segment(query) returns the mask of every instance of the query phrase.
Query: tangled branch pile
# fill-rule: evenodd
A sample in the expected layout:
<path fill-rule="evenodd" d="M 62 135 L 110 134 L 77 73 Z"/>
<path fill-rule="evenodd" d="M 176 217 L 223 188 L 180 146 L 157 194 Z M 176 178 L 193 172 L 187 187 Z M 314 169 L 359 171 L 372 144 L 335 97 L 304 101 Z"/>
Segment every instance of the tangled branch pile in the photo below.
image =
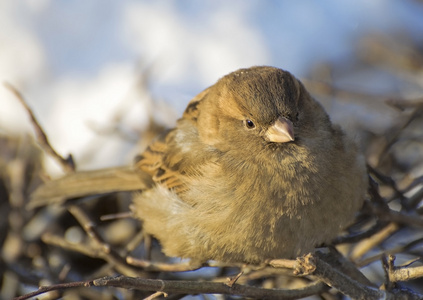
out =
<path fill-rule="evenodd" d="M 352 298 L 369 299 L 423 299 L 423 267 L 422 263 L 423 245 L 423 98 L 403 97 L 409 89 L 422 91 L 423 58 L 416 45 L 398 48 L 384 38 L 374 36 L 363 40 L 358 55 L 360 59 L 352 63 L 353 67 L 332 65 L 320 68 L 312 78 L 324 78 L 325 82 L 311 79 L 304 81 L 308 89 L 326 105 L 356 106 L 367 112 L 367 118 L 388 110 L 394 117 L 382 127 L 375 128 L 366 118 L 354 128 L 361 136 L 368 163 L 370 187 L 368 197 L 354 224 L 328 248 L 322 248 L 311 254 L 293 261 L 275 260 L 261 266 L 222 265 L 216 263 L 203 266 L 197 271 L 190 271 L 191 265 L 164 257 L 157 242 L 144 234 L 138 221 L 128 218 L 119 218 L 119 214 L 127 212 L 130 202 L 128 193 L 116 193 L 75 200 L 61 206 L 49 206 L 31 210 L 25 209 L 32 191 L 45 180 L 41 160 L 41 151 L 51 152 L 46 139 L 39 142 L 43 150 L 39 149 L 30 138 L 0 137 L 0 242 L 2 253 L 0 264 L 1 287 L 0 298 L 26 299 L 37 294 L 48 293 L 49 298 L 72 296 L 78 299 L 138 299 L 145 296 L 151 299 L 164 296 L 173 299 L 196 294 L 238 295 L 243 297 L 295 299 L 314 295 L 323 299 L 338 299 L 343 294 Z M 369 70 L 380 70 L 391 75 L 403 89 L 401 96 L 386 96 L 348 91 L 337 87 L 329 75 L 346 78 L 363 74 Z M 144 136 L 153 136 L 159 126 L 153 122 L 151 128 Z M 63 160 L 62 164 L 72 170 L 71 160 Z"/>

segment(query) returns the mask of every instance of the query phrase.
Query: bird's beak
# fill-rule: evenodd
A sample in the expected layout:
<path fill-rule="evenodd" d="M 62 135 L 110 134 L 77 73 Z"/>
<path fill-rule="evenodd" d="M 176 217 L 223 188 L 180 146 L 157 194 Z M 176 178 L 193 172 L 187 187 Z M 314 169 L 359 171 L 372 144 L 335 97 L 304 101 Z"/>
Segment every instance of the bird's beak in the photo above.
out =
<path fill-rule="evenodd" d="M 289 120 L 288 119 L 283 117 L 279 117 L 275 122 L 273 125 L 271 125 L 265 133 L 265 136 L 268 141 L 278 143 L 284 143 L 294 141 L 295 137 L 294 134 L 293 123 Z"/>

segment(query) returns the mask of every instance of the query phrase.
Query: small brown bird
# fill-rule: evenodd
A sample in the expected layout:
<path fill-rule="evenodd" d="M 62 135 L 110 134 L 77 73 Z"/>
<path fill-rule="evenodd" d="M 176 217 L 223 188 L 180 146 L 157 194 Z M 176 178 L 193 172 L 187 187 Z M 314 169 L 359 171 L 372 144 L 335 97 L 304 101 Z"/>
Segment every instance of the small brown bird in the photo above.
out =
<path fill-rule="evenodd" d="M 197 262 L 213 261 L 259 263 L 272 258 L 293 258 L 309 252 L 316 246 L 330 241 L 352 222 L 357 211 L 362 205 L 367 186 L 365 163 L 354 142 L 347 137 L 338 126 L 332 125 L 322 106 L 311 97 L 300 81 L 286 71 L 272 67 L 253 67 L 236 71 L 225 76 L 191 100 L 176 127 L 159 136 L 137 160 L 133 168 L 86 172 L 86 178 L 107 178 L 109 184 L 88 182 L 85 189 L 72 187 L 72 180 L 80 183 L 82 177 L 76 173 L 58 183 L 63 189 L 50 189 L 54 181 L 35 191 L 34 200 L 35 206 L 49 198 L 61 198 L 99 192 L 143 189 L 134 193 L 132 209 L 134 215 L 143 221 L 144 230 L 159 240 L 166 255 L 191 259 Z"/>

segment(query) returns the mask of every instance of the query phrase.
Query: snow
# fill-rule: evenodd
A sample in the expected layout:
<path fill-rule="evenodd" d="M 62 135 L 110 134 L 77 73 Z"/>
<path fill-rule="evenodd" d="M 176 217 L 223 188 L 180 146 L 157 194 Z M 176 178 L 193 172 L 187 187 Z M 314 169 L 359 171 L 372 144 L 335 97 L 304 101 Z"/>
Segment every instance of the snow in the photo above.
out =
<path fill-rule="evenodd" d="M 25 97 L 46 130 L 53 145 L 64 155 L 71 152 L 78 161 L 84 161 L 84 155 L 100 138 L 105 146 L 100 148 L 98 156 L 80 164 L 87 168 L 112 166 L 130 161 L 126 154 L 131 144 L 118 138 L 100 137 L 93 127 L 106 125 L 121 105 L 131 105 L 130 111 L 123 119 L 122 124 L 135 132 L 146 124 L 147 116 L 152 107 L 148 100 L 152 96 L 174 108 L 178 116 L 192 97 L 227 73 L 241 67 L 266 64 L 288 69 L 298 77 L 305 76 L 312 66 L 323 61 L 334 62 L 347 59 L 352 55 L 359 37 L 368 32 L 410 31 L 417 40 L 423 31 L 423 6 L 411 0 L 405 1 L 330 0 L 314 1 L 206 0 L 202 1 L 134 0 L 113 1 L 107 0 L 78 1 L 74 0 L 60 1 L 44 0 L 22 1 L 5 0 L 0 2 L 0 81 L 12 83 Z M 8 90 L 0 85 L 0 134 L 24 134 L 32 131 L 26 114 Z M 144 71 L 149 71 L 148 87 L 151 94 L 139 92 L 136 87 Z M 169 126 L 175 121 L 165 120 Z"/>

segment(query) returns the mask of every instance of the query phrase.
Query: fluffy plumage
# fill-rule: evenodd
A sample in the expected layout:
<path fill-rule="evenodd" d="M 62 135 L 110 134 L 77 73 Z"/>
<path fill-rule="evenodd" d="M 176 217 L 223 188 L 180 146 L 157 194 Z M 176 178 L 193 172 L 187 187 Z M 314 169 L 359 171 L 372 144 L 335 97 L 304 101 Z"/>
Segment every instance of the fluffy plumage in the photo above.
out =
<path fill-rule="evenodd" d="M 34 206 L 45 203 L 48 198 L 64 198 L 79 195 L 82 191 L 75 186 L 76 178 L 84 178 L 85 186 L 96 192 L 129 189 L 142 189 L 134 194 L 132 209 L 134 215 L 143 221 L 144 230 L 159 239 L 166 255 L 189 258 L 197 262 L 212 260 L 235 262 L 258 263 L 271 258 L 292 258 L 311 251 L 316 245 L 330 241 L 353 220 L 364 199 L 367 183 L 364 161 L 355 144 L 338 127 L 333 125 L 321 105 L 312 98 L 301 83 L 288 72 L 272 67 L 254 67 L 234 72 L 224 77 L 191 100 L 176 127 L 162 134 L 137 159 L 132 172 L 127 168 L 108 170 L 106 176 L 100 171 L 77 173 L 47 184 L 35 193 Z M 107 186 L 101 184 L 102 177 L 107 177 Z"/>
<path fill-rule="evenodd" d="M 137 161 L 136 166 L 152 176 L 157 186 L 134 197 L 133 213 L 143 221 L 145 230 L 159 239 L 166 254 L 170 256 L 186 257 L 200 261 L 208 259 L 257 263 L 270 258 L 292 258 L 310 251 L 317 245 L 329 241 L 351 222 L 362 203 L 366 189 L 366 179 L 364 163 L 354 143 L 346 137 L 339 127 L 333 126 L 321 105 L 310 96 L 301 83 L 288 72 L 273 67 L 254 67 L 236 71 L 224 77 L 193 99 L 175 128 L 158 138 Z M 276 132 L 277 137 L 269 138 L 269 132 Z"/>

